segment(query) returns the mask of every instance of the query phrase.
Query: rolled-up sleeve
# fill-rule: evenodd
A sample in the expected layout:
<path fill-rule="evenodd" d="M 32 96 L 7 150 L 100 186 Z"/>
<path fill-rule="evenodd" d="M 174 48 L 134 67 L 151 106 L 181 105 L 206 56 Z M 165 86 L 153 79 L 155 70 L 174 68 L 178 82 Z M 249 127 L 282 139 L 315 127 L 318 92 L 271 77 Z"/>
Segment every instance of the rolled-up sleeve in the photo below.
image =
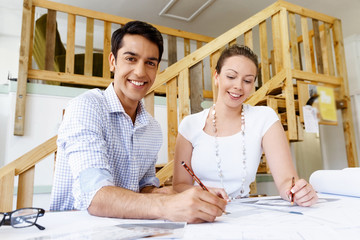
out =
<path fill-rule="evenodd" d="M 61 134 L 65 144 L 64 149 L 71 171 L 73 178 L 73 187 L 72 192 L 75 200 L 74 203 L 75 208 L 84 210 L 87 209 L 97 191 L 104 186 L 115 185 L 110 170 L 107 153 L 107 144 L 104 138 L 102 130 L 102 121 L 99 116 L 103 116 L 100 113 L 101 109 L 91 104 L 82 101 L 78 101 L 68 106 L 61 130 Z M 67 118 L 67 114 L 72 117 Z"/>

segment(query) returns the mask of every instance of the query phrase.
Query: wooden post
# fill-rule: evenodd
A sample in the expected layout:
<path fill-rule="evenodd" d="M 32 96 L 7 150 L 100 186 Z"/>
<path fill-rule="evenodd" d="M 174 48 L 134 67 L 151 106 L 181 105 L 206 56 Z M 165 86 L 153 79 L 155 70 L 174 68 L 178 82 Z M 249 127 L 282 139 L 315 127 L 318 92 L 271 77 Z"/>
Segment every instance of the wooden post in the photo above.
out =
<path fill-rule="evenodd" d="M 308 84 L 304 83 L 305 82 L 299 81 L 297 79 L 297 90 L 298 94 L 299 110 L 300 122 L 303 123 L 304 123 L 303 110 L 303 106 L 305 106 L 309 98 L 310 98 L 308 88 Z"/>
<path fill-rule="evenodd" d="M 301 16 L 301 25 L 302 31 L 303 43 L 305 67 L 305 71 L 311 72 L 312 70 L 311 56 L 310 45 L 310 41 L 309 39 L 307 19 L 306 17 Z"/>
<path fill-rule="evenodd" d="M 178 126 L 177 119 L 178 114 L 177 113 L 177 83 L 176 78 L 171 79 L 166 85 L 166 93 L 167 109 L 168 137 L 168 162 L 174 159 L 175 147 L 176 139 L 178 130 L 177 127 Z"/>
<path fill-rule="evenodd" d="M 146 111 L 152 115 L 154 118 L 154 100 L 155 94 L 153 90 L 152 92 L 147 94 L 144 98 L 144 103 Z"/>
<path fill-rule="evenodd" d="M 66 56 L 65 72 L 68 73 L 73 74 L 74 72 L 74 68 L 75 48 L 75 34 L 76 16 L 73 14 L 68 14 L 67 36 Z"/>
<path fill-rule="evenodd" d="M 359 163 L 357 157 L 356 141 L 354 133 L 355 133 L 353 122 L 353 118 L 351 110 L 351 101 L 349 91 L 347 71 L 346 67 L 343 40 L 341 21 L 335 19 L 333 27 L 334 47 L 336 60 L 336 64 L 338 75 L 343 78 L 343 81 L 340 88 L 340 99 L 343 99 L 346 103 L 346 107 L 342 109 L 342 116 L 344 133 L 346 146 L 347 158 L 349 167 L 359 167 Z"/>
<path fill-rule="evenodd" d="M 22 23 L 21 36 L 20 48 L 19 59 L 19 69 L 18 74 L 16 102 L 15 116 L 14 131 L 14 135 L 23 136 L 24 134 L 25 110 L 26 103 L 27 85 L 28 68 L 29 60 L 29 45 L 31 33 L 30 32 L 33 28 L 31 27 L 34 22 L 31 22 L 32 16 L 32 0 L 24 0 L 23 5 Z"/>
<path fill-rule="evenodd" d="M 179 124 L 185 116 L 189 115 L 190 111 L 189 102 L 189 69 L 185 68 L 185 69 L 181 71 L 178 77 L 178 82 L 179 106 Z"/>
<path fill-rule="evenodd" d="M 251 28 L 250 30 L 244 33 L 244 44 L 250 48 L 252 51 L 253 49 L 253 32 Z M 254 93 L 255 91 L 255 85 L 254 83 L 253 88 L 251 93 Z M 257 84 L 259 83 L 258 81 Z"/>
<path fill-rule="evenodd" d="M 269 62 L 268 49 L 267 38 L 267 34 L 266 21 L 264 21 L 260 23 L 259 28 L 260 46 L 261 64 L 261 69 L 262 81 L 264 85 L 270 79 Z"/>
<path fill-rule="evenodd" d="M 56 11 L 54 10 L 48 9 L 47 19 L 46 26 L 46 41 L 45 62 L 45 70 L 54 71 L 54 59 L 55 53 L 56 33 Z"/>
<path fill-rule="evenodd" d="M 85 50 L 84 69 L 84 75 L 88 76 L 92 76 L 93 74 L 93 49 L 94 29 L 94 19 L 89 17 L 87 18 L 86 27 L 86 37 Z"/>
<path fill-rule="evenodd" d="M 111 22 L 104 21 L 104 36 L 103 59 L 103 78 L 107 78 L 110 79 L 110 66 L 108 58 L 111 51 Z"/>
<path fill-rule="evenodd" d="M 289 140 L 297 140 L 297 126 L 295 109 L 294 96 L 293 82 L 291 68 L 290 46 L 289 45 L 287 11 L 285 8 L 282 8 L 280 12 L 280 24 L 279 24 L 281 31 L 281 42 L 282 50 L 281 48 L 282 55 L 283 65 L 282 65 L 286 72 L 285 89 L 286 110 L 288 127 L 289 136 Z"/>
<path fill-rule="evenodd" d="M 323 35 L 327 36 L 325 38 L 327 54 L 328 58 L 327 59 L 328 63 L 329 75 L 334 76 L 335 76 L 335 70 L 333 58 L 333 54 L 331 42 L 331 34 L 330 25 L 327 23 L 325 23 L 325 27 L 324 30 L 325 34 Z"/>
<path fill-rule="evenodd" d="M 204 109 L 200 106 L 203 101 L 203 95 L 202 74 L 202 62 L 198 62 L 198 63 L 191 67 L 190 70 L 190 98 L 191 114 L 196 113 L 201 111 Z"/>
<path fill-rule="evenodd" d="M 272 29 L 273 45 L 274 57 L 272 63 L 274 66 L 275 72 L 273 72 L 273 76 L 279 72 L 283 69 L 283 64 L 282 53 L 281 38 L 280 19 L 279 13 L 277 13 L 272 16 Z"/>
<path fill-rule="evenodd" d="M 167 36 L 168 40 L 168 67 L 177 62 L 177 46 L 176 37 L 174 36 L 169 35 Z"/>
<path fill-rule="evenodd" d="M 15 169 L 11 170 L 0 178 L 0 212 L 5 212 L 12 211 L 13 199 L 14 187 L 14 183 Z"/>
<path fill-rule="evenodd" d="M 300 56 L 299 52 L 297 39 L 296 24 L 295 14 L 290 12 L 289 13 L 289 24 L 290 38 L 291 54 L 293 62 L 294 69 L 300 70 L 300 60 L 299 56 Z"/>
<path fill-rule="evenodd" d="M 314 19 L 312 21 L 313 25 L 314 37 L 315 46 L 316 60 L 318 73 L 323 74 L 324 72 L 323 59 L 322 54 L 322 50 L 320 36 L 319 25 L 318 20 Z"/>
<path fill-rule="evenodd" d="M 17 209 L 22 208 L 28 207 L 32 207 L 33 199 L 34 176 L 35 170 L 35 166 L 33 166 L 21 174 L 19 176 L 18 190 L 17 199 Z"/>

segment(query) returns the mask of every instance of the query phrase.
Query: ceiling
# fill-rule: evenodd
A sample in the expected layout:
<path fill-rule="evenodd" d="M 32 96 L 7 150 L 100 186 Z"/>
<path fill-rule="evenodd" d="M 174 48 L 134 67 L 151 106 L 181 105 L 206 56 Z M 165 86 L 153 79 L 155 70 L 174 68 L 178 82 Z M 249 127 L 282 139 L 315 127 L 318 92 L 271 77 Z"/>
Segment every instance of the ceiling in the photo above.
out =
<path fill-rule="evenodd" d="M 107 13 L 133 19 L 140 20 L 155 24 L 201 34 L 213 37 L 216 37 L 245 20 L 275 2 L 275 0 L 215 0 L 197 16 L 190 21 L 185 21 L 164 16 L 158 16 L 162 9 L 167 5 L 170 0 L 68 0 L 53 0 L 53 1 Z M 360 0 L 287 0 L 287 1 L 303 7 L 308 8 L 338 18 L 342 19 L 344 37 L 354 34 L 360 33 L 360 29 L 357 24 L 360 11 Z M 185 11 L 188 15 L 191 8 L 199 8 L 199 1 L 203 2 L 208 0 L 177 0 L 173 8 L 177 11 Z M 4 11 L 17 9 L 21 14 L 22 4 L 23 0 L 1 0 L 0 9 Z M 4 24 L 7 23 L 2 22 L 0 26 Z"/>
<path fill-rule="evenodd" d="M 120 16 L 149 22 L 155 24 L 214 37 L 218 36 L 275 2 L 274 0 L 215 0 L 203 11 L 189 22 L 158 15 L 170 0 L 105 0 L 101 1 L 95 0 L 52 0 L 54 1 L 107 13 Z M 355 22 L 360 12 L 360 0 L 310 0 L 287 0 L 289 2 L 341 19 L 343 24 L 343 32 L 345 37 L 356 33 L 360 33 L 360 30 Z M 181 8 L 188 13 L 189 9 L 198 7 L 198 0 L 178 0 L 170 10 Z M 9 2 L 15 0 L 5 0 Z"/>

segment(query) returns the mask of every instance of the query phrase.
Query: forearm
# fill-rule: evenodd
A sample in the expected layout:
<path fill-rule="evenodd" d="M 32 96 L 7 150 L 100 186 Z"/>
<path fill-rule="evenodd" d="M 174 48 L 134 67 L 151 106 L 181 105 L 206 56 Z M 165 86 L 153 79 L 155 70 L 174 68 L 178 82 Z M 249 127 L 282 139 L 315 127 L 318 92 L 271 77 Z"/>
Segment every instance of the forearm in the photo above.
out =
<path fill-rule="evenodd" d="M 122 188 L 113 186 L 105 186 L 98 191 L 95 195 L 87 211 L 92 215 L 105 217 L 126 218 L 133 218 L 138 219 L 142 218 L 151 219 L 164 218 L 162 208 L 165 196 L 160 194 L 144 194 L 136 193 L 132 191 Z"/>
<path fill-rule="evenodd" d="M 182 192 L 187 190 L 195 186 L 193 184 L 181 183 L 173 183 L 173 189 L 178 192 Z"/>

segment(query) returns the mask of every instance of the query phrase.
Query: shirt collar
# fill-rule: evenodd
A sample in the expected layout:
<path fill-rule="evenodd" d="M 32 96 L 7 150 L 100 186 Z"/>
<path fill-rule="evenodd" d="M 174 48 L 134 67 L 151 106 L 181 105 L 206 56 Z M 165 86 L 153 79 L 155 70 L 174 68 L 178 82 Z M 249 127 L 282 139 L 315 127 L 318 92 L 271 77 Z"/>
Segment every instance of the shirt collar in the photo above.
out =
<path fill-rule="evenodd" d="M 119 112 L 126 114 L 126 113 L 118 97 L 117 96 L 113 86 L 112 82 L 106 89 L 104 92 L 104 95 L 108 104 L 110 112 L 112 113 Z M 148 124 L 149 120 L 148 118 L 148 114 L 145 109 L 144 103 L 140 100 L 137 110 L 137 117 L 136 115 L 135 125 L 144 125 Z"/>

